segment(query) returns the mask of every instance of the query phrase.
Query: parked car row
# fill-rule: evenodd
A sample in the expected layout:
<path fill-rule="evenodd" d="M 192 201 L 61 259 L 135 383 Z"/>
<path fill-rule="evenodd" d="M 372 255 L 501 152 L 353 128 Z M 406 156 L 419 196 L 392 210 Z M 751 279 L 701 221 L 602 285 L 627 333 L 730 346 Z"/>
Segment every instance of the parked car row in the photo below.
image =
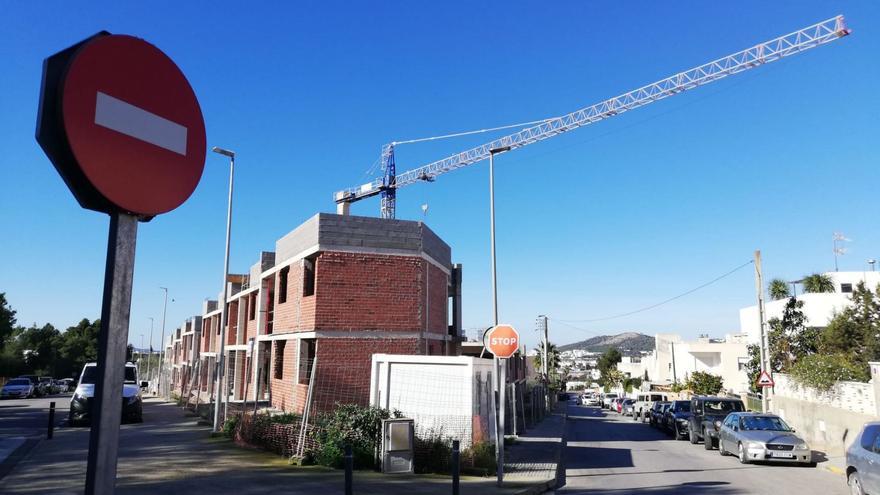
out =
<path fill-rule="evenodd" d="M 75 382 L 71 379 L 63 379 L 57 380 L 47 376 L 27 375 L 23 375 L 5 383 L 0 392 L 0 398 L 28 398 L 68 392 L 75 388 Z"/>
<path fill-rule="evenodd" d="M 666 400 L 666 394 L 658 393 L 641 394 L 635 399 L 616 398 L 611 401 L 609 409 L 630 417 L 637 421 L 647 421 L 651 426 L 668 432 L 677 440 L 688 439 L 693 445 L 702 442 L 705 450 L 717 449 L 722 456 L 735 455 L 742 464 L 769 461 L 815 466 L 809 445 L 780 417 L 774 414 L 747 412 L 741 400 L 736 398 L 705 396 L 696 396 L 688 400 Z M 880 448 L 880 439 L 876 443 Z"/>

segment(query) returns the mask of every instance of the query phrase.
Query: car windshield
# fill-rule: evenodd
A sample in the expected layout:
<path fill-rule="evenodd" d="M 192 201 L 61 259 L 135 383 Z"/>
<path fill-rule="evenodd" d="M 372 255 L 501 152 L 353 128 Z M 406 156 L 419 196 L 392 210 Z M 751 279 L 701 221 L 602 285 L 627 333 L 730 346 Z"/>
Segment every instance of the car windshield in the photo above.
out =
<path fill-rule="evenodd" d="M 791 432 L 791 429 L 781 418 L 773 416 L 746 416 L 740 419 L 740 426 L 742 430 L 756 430 L 779 431 Z"/>
<path fill-rule="evenodd" d="M 9 380 L 6 384 L 8 386 L 27 386 L 31 384 L 30 380 L 26 379 L 11 379 L 13 380 Z"/>
<path fill-rule="evenodd" d="M 715 401 L 705 401 L 703 404 L 705 414 L 713 414 L 728 413 L 734 411 L 742 411 L 743 409 L 741 403 L 737 401 L 721 400 Z"/>
<path fill-rule="evenodd" d="M 84 369 L 80 383 L 85 384 L 94 384 L 97 379 L 97 366 L 89 366 Z M 125 366 L 124 381 L 126 383 L 136 383 L 136 368 L 131 366 Z"/>
<path fill-rule="evenodd" d="M 677 412 L 690 412 L 690 402 L 684 401 L 676 401 L 673 409 Z"/>

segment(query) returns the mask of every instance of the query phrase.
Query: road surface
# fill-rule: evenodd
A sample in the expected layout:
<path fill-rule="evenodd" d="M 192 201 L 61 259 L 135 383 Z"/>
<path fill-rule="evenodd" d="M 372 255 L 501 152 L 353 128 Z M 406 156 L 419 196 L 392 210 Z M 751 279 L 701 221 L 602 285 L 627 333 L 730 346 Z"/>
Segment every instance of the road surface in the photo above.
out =
<path fill-rule="evenodd" d="M 595 407 L 573 405 L 569 405 L 567 444 L 564 454 L 564 486 L 557 490 L 557 494 L 623 495 L 663 495 L 682 494 L 705 495 L 776 495 L 784 493 L 803 495 L 846 495 L 848 491 L 843 477 L 820 468 L 780 465 L 741 465 L 735 457 L 722 457 L 717 450 L 705 451 L 702 443 L 694 446 L 687 441 L 676 441 L 665 432 Z"/>

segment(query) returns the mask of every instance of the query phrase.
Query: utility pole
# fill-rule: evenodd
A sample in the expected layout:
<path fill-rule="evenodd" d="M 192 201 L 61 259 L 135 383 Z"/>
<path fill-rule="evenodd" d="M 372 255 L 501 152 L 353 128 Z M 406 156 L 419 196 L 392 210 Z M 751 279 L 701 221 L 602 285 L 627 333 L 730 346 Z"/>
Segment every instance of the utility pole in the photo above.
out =
<path fill-rule="evenodd" d="M 760 341 L 761 369 L 762 373 L 770 373 L 769 358 L 769 348 L 764 321 L 764 309 L 763 280 L 761 258 L 761 254 L 760 250 L 756 250 L 754 254 L 756 281 L 756 288 L 759 318 Z M 762 387 L 762 413 L 768 413 L 768 399 L 767 395 L 768 387 Z"/>
<path fill-rule="evenodd" d="M 673 371 L 673 382 L 677 384 L 677 375 L 676 368 L 675 355 L 674 342 L 670 341 L 671 351 L 672 373 Z"/>
<path fill-rule="evenodd" d="M 542 370 L 541 370 L 544 383 L 545 401 L 545 408 L 549 408 L 549 374 L 548 351 L 548 346 L 549 342 L 548 337 L 548 317 L 544 315 L 539 315 L 539 325 L 541 325 L 542 335 Z"/>

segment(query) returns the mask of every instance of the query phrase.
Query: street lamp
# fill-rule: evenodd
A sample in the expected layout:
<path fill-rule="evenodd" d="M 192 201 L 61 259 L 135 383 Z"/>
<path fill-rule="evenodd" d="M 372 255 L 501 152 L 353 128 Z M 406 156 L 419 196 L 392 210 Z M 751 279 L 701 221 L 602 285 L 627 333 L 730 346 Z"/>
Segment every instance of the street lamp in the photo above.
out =
<path fill-rule="evenodd" d="M 159 357 L 157 387 L 157 395 L 161 395 L 161 391 L 163 378 L 163 371 L 165 352 L 164 340 L 165 334 L 165 327 L 167 310 L 168 288 L 164 287 L 160 287 L 164 292 L 163 314 L 162 319 L 162 326 Z"/>
<path fill-rule="evenodd" d="M 491 266 L 493 309 L 493 326 L 498 326 L 497 287 L 496 263 L 495 222 L 494 199 L 494 155 L 511 150 L 510 145 L 496 148 L 490 149 L 489 166 L 490 210 L 490 222 Z M 496 425 L 497 430 L 496 439 L 497 482 L 500 487 L 503 480 L 503 449 L 504 429 L 503 406 L 505 402 L 506 380 L 506 369 L 501 361 L 497 357 L 493 357 L 496 372 L 495 377 L 499 400 L 502 405 L 501 409 L 502 413 Z"/>
<path fill-rule="evenodd" d="M 875 267 L 876 259 L 868 259 L 867 262 L 871 267 L 871 271 L 873 272 L 875 271 Z"/>
<path fill-rule="evenodd" d="M 150 329 L 149 350 L 148 358 L 147 363 L 147 379 L 148 383 L 151 382 L 152 361 L 153 349 L 153 335 L 154 317 L 148 317 L 151 323 Z M 152 383 L 148 386 L 152 389 Z"/>
<path fill-rule="evenodd" d="M 226 312 L 229 263 L 230 241 L 234 175 L 234 168 L 235 152 L 221 148 L 214 146 L 211 151 L 230 158 L 229 184 L 227 216 L 222 294 L 222 299 L 219 304 L 221 309 L 220 321 L 221 329 L 221 338 L 215 374 L 215 389 L 217 393 L 217 398 L 215 402 L 213 424 L 213 431 L 218 432 L 220 428 L 219 421 L 219 412 L 221 400 L 221 385 L 225 371 L 224 361 L 225 355 L 226 326 L 227 310 Z M 224 391 L 225 398 L 224 402 L 224 408 L 228 408 L 228 394 Z M 224 410 L 224 419 L 226 415 Z"/>

